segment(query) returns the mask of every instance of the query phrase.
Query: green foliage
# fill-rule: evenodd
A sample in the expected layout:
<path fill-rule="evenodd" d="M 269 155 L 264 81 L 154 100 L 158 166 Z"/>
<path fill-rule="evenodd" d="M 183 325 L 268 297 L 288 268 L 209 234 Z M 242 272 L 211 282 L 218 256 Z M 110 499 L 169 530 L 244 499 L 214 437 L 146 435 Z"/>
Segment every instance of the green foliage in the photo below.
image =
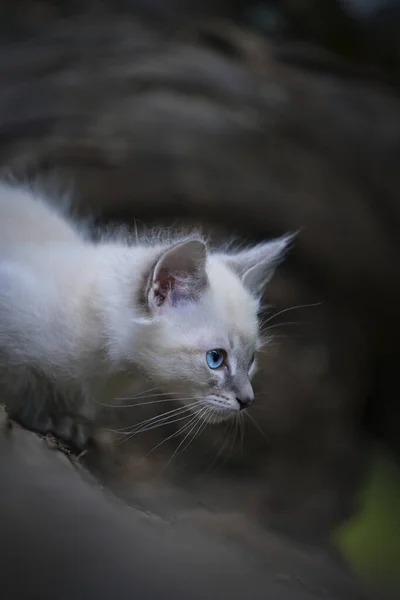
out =
<path fill-rule="evenodd" d="M 344 556 L 356 572 L 365 583 L 376 586 L 400 589 L 400 469 L 382 449 L 377 449 L 371 468 L 369 479 L 361 498 L 361 509 L 358 514 L 346 523 L 336 532 L 335 541 Z"/>

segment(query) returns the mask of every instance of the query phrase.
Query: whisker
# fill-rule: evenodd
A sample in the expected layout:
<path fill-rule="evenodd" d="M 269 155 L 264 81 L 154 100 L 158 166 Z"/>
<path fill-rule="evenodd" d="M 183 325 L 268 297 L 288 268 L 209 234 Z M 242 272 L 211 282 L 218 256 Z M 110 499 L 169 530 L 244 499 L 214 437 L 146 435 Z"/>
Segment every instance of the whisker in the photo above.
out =
<path fill-rule="evenodd" d="M 254 418 L 252 417 L 250 413 L 245 413 L 250 420 L 254 425 L 259 432 L 269 444 L 270 441 L 265 433 Z"/>
<path fill-rule="evenodd" d="M 298 305 L 294 306 L 283 309 L 272 315 L 266 320 L 262 324 L 265 325 L 280 315 L 290 311 L 299 309 L 304 308 L 308 308 L 315 307 L 319 306 L 323 304 L 323 302 L 319 302 L 317 303 Z"/>
<path fill-rule="evenodd" d="M 112 407 L 118 407 L 119 405 L 114 404 L 114 401 L 121 401 L 138 399 L 139 400 L 148 398 L 164 396 L 172 394 L 168 392 L 157 392 L 155 391 L 160 388 L 155 387 L 144 391 L 138 392 L 138 393 L 128 397 L 114 397 L 112 404 L 103 403 L 95 398 L 93 398 L 93 401 L 102 406 L 114 408 Z M 149 392 L 155 392 L 150 394 Z M 123 406 L 128 406 L 124 404 Z"/>
<path fill-rule="evenodd" d="M 270 325 L 264 329 L 262 327 L 262 334 L 264 335 L 268 335 L 268 332 L 272 330 L 270 329 L 275 329 L 278 327 L 286 327 L 289 325 L 310 325 L 310 323 L 309 322 L 301 321 L 286 321 L 283 323 L 275 323 L 274 325 Z M 276 336 L 274 333 L 273 337 L 275 338 Z"/>
<path fill-rule="evenodd" d="M 288 322 L 278 323 L 267 327 L 266 331 L 269 331 L 273 329 L 278 327 L 282 327 L 290 325 L 302 325 L 306 324 L 302 321 L 303 322 L 294 321 Z"/>
<path fill-rule="evenodd" d="M 226 429 L 226 433 L 223 439 L 223 441 L 216 455 L 215 456 L 213 461 L 210 466 L 206 471 L 207 472 L 211 472 L 216 463 L 223 452 L 229 440 L 229 435 L 232 428 L 232 422 L 230 422 Z"/>
<path fill-rule="evenodd" d="M 207 412 L 207 408 L 202 408 L 196 415 L 195 422 L 183 439 L 177 447 L 163 469 L 163 471 L 167 468 L 177 454 L 182 445 L 188 437 L 192 431 L 196 428 L 198 421 L 201 419 L 202 413 L 203 415 L 206 410 Z"/>
<path fill-rule="evenodd" d="M 235 419 L 234 424 L 233 434 L 231 437 L 231 441 L 228 447 L 225 457 L 222 462 L 219 466 L 217 470 L 218 471 L 220 471 L 226 463 L 231 457 L 234 449 L 238 431 L 238 423 L 237 419 Z"/>
<path fill-rule="evenodd" d="M 128 436 L 129 439 L 138 433 L 146 432 L 167 424 L 171 424 L 190 417 L 193 413 L 192 407 L 196 405 L 199 402 L 194 402 L 190 404 L 167 412 L 142 422 L 129 431 L 124 431 L 123 429 L 114 431 L 122 436 Z M 175 419 L 176 416 L 180 416 L 180 419 Z M 196 411 L 195 415 L 197 415 L 199 411 Z M 185 416 L 181 417 L 182 413 Z M 202 410 L 201 405 L 200 408 Z"/>
<path fill-rule="evenodd" d="M 110 430 L 116 433 L 121 433 L 126 432 L 129 428 L 128 434 L 133 432 L 148 424 L 162 420 L 168 417 L 173 416 L 186 412 L 192 412 L 191 406 L 195 406 L 196 402 L 191 403 L 191 404 L 175 408 L 175 409 L 165 412 L 150 418 L 144 420 L 134 425 L 115 430 Z"/>
<path fill-rule="evenodd" d="M 153 424 L 152 426 L 141 429 L 132 433 L 127 434 L 123 434 L 128 436 L 121 440 L 121 444 L 122 443 L 129 440 L 138 434 L 150 431 L 156 429 L 165 425 L 169 425 L 190 418 L 192 415 L 189 413 L 182 416 L 178 417 L 180 418 L 172 419 L 159 423 Z"/>
<path fill-rule="evenodd" d="M 131 408 L 139 406 L 143 406 L 147 405 L 160 403 L 178 401 L 174 398 L 166 398 L 168 399 L 152 400 L 138 403 L 130 404 L 113 404 L 115 403 L 109 404 L 101 403 L 97 401 L 97 403 L 104 407 L 113 408 Z M 151 396 L 149 397 L 153 397 L 155 396 Z"/>
<path fill-rule="evenodd" d="M 146 390 L 142 390 L 133 395 L 128 398 L 114 398 L 117 400 L 121 400 L 130 399 L 130 400 L 134 399 L 138 397 L 144 396 L 152 392 L 155 392 L 155 396 L 157 394 L 157 390 L 159 390 L 159 388 L 157 385 L 156 387 L 150 388 Z"/>
<path fill-rule="evenodd" d="M 182 415 L 186 415 L 191 416 L 192 414 L 192 410 L 184 410 L 172 416 L 168 415 L 167 417 L 163 417 L 159 419 L 152 423 L 147 424 L 147 423 L 138 428 L 136 428 L 130 433 L 135 433 L 133 434 L 149 431 L 159 426 L 173 422 L 176 420 L 170 420 L 176 416 L 182 417 Z"/>
<path fill-rule="evenodd" d="M 182 406 L 179 406 L 173 410 L 164 412 L 158 415 L 154 416 L 150 419 L 147 419 L 136 424 L 132 427 L 135 428 L 150 421 L 156 420 L 163 417 L 186 408 L 192 407 L 198 404 L 198 400 L 194 397 L 183 398 L 180 400 L 184 401 L 195 400 L 189 404 L 186 404 Z M 110 431 L 117 432 L 122 432 L 128 430 L 133 426 L 129 426 Z M 179 402 L 176 399 L 175 402 Z"/>
<path fill-rule="evenodd" d="M 94 401 L 102 406 L 113 408 L 130 408 L 135 406 L 139 406 L 147 404 L 150 404 L 154 401 L 147 402 L 147 399 L 156 397 L 158 398 L 164 396 L 173 396 L 172 392 L 167 392 L 163 393 L 158 393 L 146 395 L 138 395 L 130 397 L 118 397 L 114 398 L 112 404 L 106 404 L 94 399 Z M 134 404 L 115 404 L 114 400 L 122 401 L 129 400 L 135 400 L 133 399 L 142 400 L 146 400 L 146 402 L 140 403 L 135 402 Z M 175 401 L 177 400 L 174 396 L 173 398 L 161 399 L 154 402 Z M 185 398 L 181 399 L 185 401 Z"/>
<path fill-rule="evenodd" d="M 257 354 L 263 354 L 270 353 L 271 348 L 279 346 L 282 344 L 281 340 L 290 340 L 299 339 L 299 336 L 290 335 L 281 334 L 283 335 L 273 335 L 273 337 L 269 337 L 268 339 L 263 341 L 261 346 L 257 350 Z"/>
<path fill-rule="evenodd" d="M 240 451 L 242 457 L 244 453 L 244 442 L 245 428 L 244 415 L 240 412 L 238 416 L 239 418 L 240 440 Z"/>
<path fill-rule="evenodd" d="M 132 405 L 123 405 L 127 407 L 129 407 L 144 406 L 159 403 L 170 402 L 183 402 L 193 400 L 198 400 L 202 399 L 201 397 L 193 396 L 192 397 L 180 398 L 175 398 L 177 397 L 158 400 L 153 401 L 153 400 L 140 403 L 136 403 Z"/>
<path fill-rule="evenodd" d="M 161 441 L 148 452 L 145 456 L 146 457 L 148 456 L 164 443 L 171 439 L 172 439 L 177 436 L 182 432 L 186 430 L 191 424 L 194 420 L 192 418 L 189 422 L 184 424 L 180 429 Z M 198 414 L 194 415 L 194 418 L 198 416 L 196 415 Z"/>
<path fill-rule="evenodd" d="M 138 400 L 155 397 L 170 396 L 175 395 L 177 394 L 172 394 L 172 392 L 156 392 L 158 393 L 150 394 L 139 394 L 129 397 L 115 397 L 114 400 L 122 401 L 138 399 Z"/>
<path fill-rule="evenodd" d="M 204 414 L 197 420 L 201 422 L 200 423 L 199 426 L 195 433 L 186 445 L 178 452 L 177 451 L 177 455 L 182 453 L 189 448 L 189 446 L 193 443 L 196 438 L 200 437 L 201 434 L 209 424 L 210 421 L 209 418 L 210 413 L 211 415 L 212 409 L 208 408 Z"/>

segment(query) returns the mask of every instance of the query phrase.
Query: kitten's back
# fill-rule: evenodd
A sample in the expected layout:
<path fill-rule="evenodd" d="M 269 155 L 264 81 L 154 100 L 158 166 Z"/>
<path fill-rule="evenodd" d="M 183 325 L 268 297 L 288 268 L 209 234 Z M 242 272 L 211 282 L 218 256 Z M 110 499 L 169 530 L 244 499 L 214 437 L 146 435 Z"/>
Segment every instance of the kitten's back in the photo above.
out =
<path fill-rule="evenodd" d="M 46 201 L 45 197 L 27 188 L 19 187 L 5 183 L 0 183 L 0 256 L 4 256 L 11 247 L 22 243 L 27 244 L 37 244 L 42 245 L 48 242 L 77 243 L 79 237 L 71 222 Z"/>

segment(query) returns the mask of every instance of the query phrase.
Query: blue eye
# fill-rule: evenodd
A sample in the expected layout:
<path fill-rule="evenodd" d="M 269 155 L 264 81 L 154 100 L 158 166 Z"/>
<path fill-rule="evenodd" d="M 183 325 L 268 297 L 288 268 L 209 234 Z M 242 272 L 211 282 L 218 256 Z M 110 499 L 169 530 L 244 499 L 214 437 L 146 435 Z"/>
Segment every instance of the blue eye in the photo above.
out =
<path fill-rule="evenodd" d="M 206 362 L 210 369 L 216 369 L 220 368 L 223 364 L 225 360 L 226 354 L 224 350 L 218 349 L 212 349 L 206 353 Z"/>

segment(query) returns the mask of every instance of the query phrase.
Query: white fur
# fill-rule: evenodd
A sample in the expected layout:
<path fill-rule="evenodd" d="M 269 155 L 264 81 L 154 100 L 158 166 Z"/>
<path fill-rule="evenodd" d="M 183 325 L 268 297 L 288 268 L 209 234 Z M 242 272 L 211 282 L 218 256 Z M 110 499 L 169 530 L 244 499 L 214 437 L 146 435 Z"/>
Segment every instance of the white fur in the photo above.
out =
<path fill-rule="evenodd" d="M 282 239 L 255 247 L 253 259 L 250 250 L 230 255 L 210 252 L 202 239 L 178 240 L 182 246 L 168 254 L 177 243 L 154 240 L 132 244 L 116 240 L 90 241 L 74 222 L 56 210 L 54 201 L 50 203 L 28 189 L 0 183 L 0 388 L 5 401 L 20 407 L 29 402 L 34 409 L 41 410 L 49 400 L 44 397 L 49 381 L 53 390 L 52 401 L 72 405 L 77 412 L 90 415 L 95 405 L 93 399 L 108 402 L 127 394 L 139 370 L 159 387 L 179 398 L 194 398 L 215 421 L 227 418 L 239 410 L 238 397 L 251 400 L 253 393 L 250 382 L 251 358 L 258 344 L 258 299 L 262 279 L 268 280 L 289 239 Z M 219 347 L 227 352 L 227 366 L 211 371 L 205 360 L 207 350 Z M 158 276 L 151 277 L 152 269 L 163 276 L 171 274 L 173 285 L 167 282 L 164 295 L 160 298 Z M 145 306 L 137 304 L 140 297 L 145 298 Z M 143 289 L 150 276 L 150 290 Z"/>

